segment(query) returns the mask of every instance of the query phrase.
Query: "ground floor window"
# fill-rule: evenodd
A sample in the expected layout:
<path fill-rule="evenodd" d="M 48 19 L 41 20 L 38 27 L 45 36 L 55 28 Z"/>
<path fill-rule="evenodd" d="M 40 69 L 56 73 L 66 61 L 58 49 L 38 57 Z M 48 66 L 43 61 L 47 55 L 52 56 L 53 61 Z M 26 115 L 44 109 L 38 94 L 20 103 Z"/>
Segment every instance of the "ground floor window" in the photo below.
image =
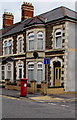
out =
<path fill-rule="evenodd" d="M 5 66 L 3 64 L 1 67 L 1 80 L 5 80 Z"/>
<path fill-rule="evenodd" d="M 12 78 L 12 67 L 10 63 L 8 66 L 7 64 L 7 78 L 10 79 Z"/>
<path fill-rule="evenodd" d="M 30 62 L 28 65 L 28 80 L 29 82 L 34 80 L 34 63 Z"/>
<path fill-rule="evenodd" d="M 37 65 L 37 82 L 40 83 L 43 81 L 43 65 L 40 61 Z"/>
<path fill-rule="evenodd" d="M 18 64 L 18 79 L 22 78 L 23 76 L 23 65 L 22 64 Z"/>

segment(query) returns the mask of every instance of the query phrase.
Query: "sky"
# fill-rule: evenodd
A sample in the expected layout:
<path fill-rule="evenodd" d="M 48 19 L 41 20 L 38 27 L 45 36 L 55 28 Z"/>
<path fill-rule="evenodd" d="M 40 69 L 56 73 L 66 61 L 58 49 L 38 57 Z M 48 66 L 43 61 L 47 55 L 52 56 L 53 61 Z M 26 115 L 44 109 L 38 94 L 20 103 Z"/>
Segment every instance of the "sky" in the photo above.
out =
<path fill-rule="evenodd" d="M 76 6 L 76 0 L 16 0 L 18 1 L 14 0 L 0 0 L 0 30 L 2 27 L 2 16 L 4 12 L 9 12 L 13 14 L 14 16 L 14 23 L 16 23 L 20 21 L 21 21 L 21 6 L 23 2 L 28 2 L 33 4 L 34 8 L 34 16 L 39 15 L 42 13 L 49 11 L 58 7 L 63 6 L 67 7 L 73 10 L 76 10 L 75 4 Z"/>

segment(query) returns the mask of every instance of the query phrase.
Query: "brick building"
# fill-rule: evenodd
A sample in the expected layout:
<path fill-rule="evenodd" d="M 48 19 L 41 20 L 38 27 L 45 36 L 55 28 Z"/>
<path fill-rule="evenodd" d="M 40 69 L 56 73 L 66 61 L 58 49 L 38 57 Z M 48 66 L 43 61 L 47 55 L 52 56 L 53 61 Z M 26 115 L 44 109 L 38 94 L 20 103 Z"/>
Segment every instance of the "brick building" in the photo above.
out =
<path fill-rule="evenodd" d="M 2 59 L 2 62 L 0 62 L 0 78 L 1 80 L 5 80 L 7 78 L 11 80 L 12 81 L 16 81 L 21 78 L 28 78 L 28 83 L 30 83 L 30 81 L 37 81 L 37 84 L 40 85 L 42 81 L 46 81 L 48 78 L 48 86 L 51 87 L 63 87 L 65 91 L 75 91 L 75 51 L 76 53 L 75 44 L 75 28 L 77 21 L 77 13 L 68 8 L 62 6 L 37 16 L 34 16 L 34 8 L 32 4 L 25 2 L 27 3 L 24 2 L 21 7 L 21 11 L 22 15 L 21 18 L 21 22 L 14 24 L 13 23 L 14 16 L 10 13 L 5 12 L 3 15 L 3 27 L 0 31 L 2 34 L 2 36 L 0 36 L 0 40 L 2 44 L 2 54 L 0 54 L 0 58 Z M 46 66 L 44 63 L 44 58 L 50 58 L 50 65 Z M 48 76 L 47 73 L 47 68 L 48 70 Z"/>

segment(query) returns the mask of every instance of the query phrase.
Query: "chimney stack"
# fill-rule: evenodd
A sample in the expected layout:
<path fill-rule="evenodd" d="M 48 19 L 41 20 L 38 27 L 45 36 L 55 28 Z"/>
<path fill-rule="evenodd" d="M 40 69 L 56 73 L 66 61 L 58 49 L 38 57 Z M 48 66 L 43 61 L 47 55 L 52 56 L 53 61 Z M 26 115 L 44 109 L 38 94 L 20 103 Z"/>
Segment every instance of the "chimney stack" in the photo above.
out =
<path fill-rule="evenodd" d="M 6 26 L 11 26 L 13 24 L 14 16 L 13 17 L 12 13 L 4 12 L 3 17 L 3 28 L 8 27 Z"/>
<path fill-rule="evenodd" d="M 22 6 L 21 7 L 22 11 L 21 15 L 22 13 L 21 20 L 22 21 L 23 21 L 28 18 L 32 18 L 34 15 L 34 8 L 32 4 L 32 3 L 23 2 Z"/>

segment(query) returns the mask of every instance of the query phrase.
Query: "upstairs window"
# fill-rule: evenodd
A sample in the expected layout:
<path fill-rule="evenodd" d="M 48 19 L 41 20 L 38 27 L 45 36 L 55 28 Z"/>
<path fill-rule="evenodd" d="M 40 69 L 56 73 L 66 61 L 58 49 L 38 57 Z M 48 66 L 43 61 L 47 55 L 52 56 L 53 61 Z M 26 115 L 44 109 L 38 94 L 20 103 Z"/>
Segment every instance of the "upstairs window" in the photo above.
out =
<path fill-rule="evenodd" d="M 30 33 L 28 36 L 29 42 L 29 50 L 34 50 L 34 33 Z"/>
<path fill-rule="evenodd" d="M 38 32 L 37 37 L 37 48 L 38 50 L 42 50 L 43 48 L 43 33 L 42 32 Z"/>
<path fill-rule="evenodd" d="M 9 40 L 8 44 L 9 54 L 12 54 L 12 40 Z"/>
<path fill-rule="evenodd" d="M 23 38 L 21 37 L 19 37 L 18 42 L 18 52 L 21 52 L 19 53 L 23 52 Z"/>
<path fill-rule="evenodd" d="M 59 29 L 55 31 L 55 48 L 61 48 L 62 46 L 62 31 L 63 30 Z"/>
<path fill-rule="evenodd" d="M 12 54 L 12 40 L 8 40 L 10 41 L 5 41 L 4 44 L 3 48 L 4 46 L 4 53 L 5 55 L 10 54 Z"/>
<path fill-rule="evenodd" d="M 4 43 L 4 53 L 5 55 L 8 54 L 8 42 L 6 40 Z"/>

